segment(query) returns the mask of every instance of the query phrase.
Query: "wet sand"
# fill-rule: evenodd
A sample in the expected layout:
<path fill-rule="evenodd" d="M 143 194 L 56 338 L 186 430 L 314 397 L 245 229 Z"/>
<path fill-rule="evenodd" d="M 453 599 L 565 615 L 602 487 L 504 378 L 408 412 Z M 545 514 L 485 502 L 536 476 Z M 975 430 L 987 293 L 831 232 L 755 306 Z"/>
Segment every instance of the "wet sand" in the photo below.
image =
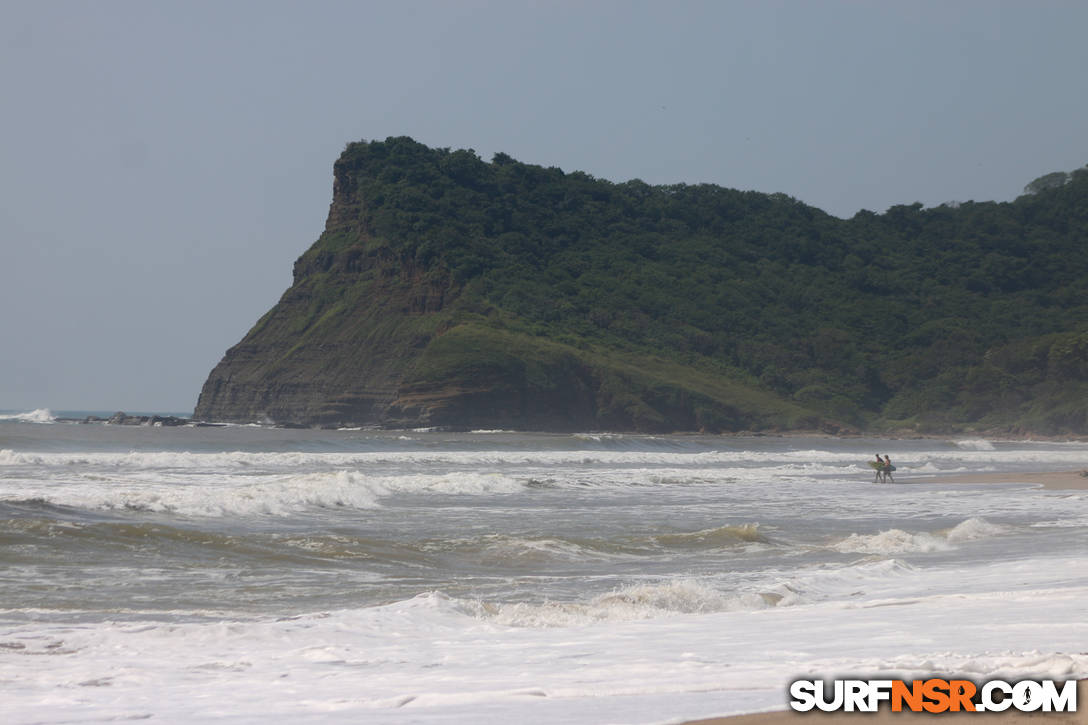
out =
<path fill-rule="evenodd" d="M 1030 473 L 1005 473 L 959 474 L 928 476 L 930 475 L 911 475 L 908 469 L 894 473 L 896 484 L 955 483 L 970 484 L 1001 483 L 1025 483 L 1040 484 L 1044 488 L 1054 490 L 1088 490 L 1088 478 L 1083 471 L 1044 472 Z"/>

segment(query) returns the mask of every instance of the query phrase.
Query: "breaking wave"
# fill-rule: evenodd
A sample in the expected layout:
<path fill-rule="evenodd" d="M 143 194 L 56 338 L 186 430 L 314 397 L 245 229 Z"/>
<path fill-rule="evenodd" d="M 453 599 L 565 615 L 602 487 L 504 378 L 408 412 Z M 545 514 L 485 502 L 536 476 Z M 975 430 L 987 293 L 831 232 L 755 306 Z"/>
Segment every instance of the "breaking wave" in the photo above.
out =
<path fill-rule="evenodd" d="M 830 547 L 834 550 L 845 553 L 879 554 L 922 553 L 947 550 L 953 547 L 943 538 L 926 533 L 912 533 L 898 529 L 890 529 L 877 534 L 865 535 L 853 534 Z"/>
<path fill-rule="evenodd" d="M 45 424 L 55 422 L 55 417 L 49 408 L 41 408 L 25 413 L 0 415 L 0 421 L 17 421 L 21 422 Z"/>
<path fill-rule="evenodd" d="M 375 509 L 381 507 L 380 498 L 403 493 L 429 494 L 494 494 L 522 490 L 523 484 L 518 480 L 497 474 L 477 473 L 451 473 L 439 475 L 372 476 L 356 471 L 335 471 L 291 476 L 263 477 L 255 482 L 244 479 L 221 485 L 179 485 L 171 481 L 156 482 L 119 480 L 110 482 L 92 481 L 86 485 L 44 486 L 33 492 L 32 496 L 48 504 L 88 509 L 144 511 L 192 516 L 258 515 L 286 515 L 310 509 Z M 18 500 L 27 500 L 24 490 Z"/>
<path fill-rule="evenodd" d="M 761 534 L 757 523 L 746 523 L 738 525 L 730 525 L 690 532 L 662 534 L 653 537 L 654 542 L 660 545 L 671 548 L 716 548 L 732 546 L 741 543 L 766 543 L 767 539 Z"/>
<path fill-rule="evenodd" d="M 324 468 L 353 468 L 388 465 L 437 465 L 487 467 L 514 466 L 584 466 L 603 465 L 625 470 L 668 467 L 689 469 L 698 467 L 713 472 L 713 478 L 720 478 L 726 469 L 732 469 L 730 475 L 756 474 L 762 477 L 784 477 L 872 474 L 862 462 L 851 463 L 851 456 L 832 451 L 799 450 L 791 451 L 712 450 L 708 451 L 664 450 L 420 450 L 408 436 L 407 449 L 332 452 L 304 451 L 234 451 L 213 453 L 180 451 L 124 451 L 35 452 L 0 450 L 0 465 L 65 466 L 91 466 L 120 469 L 188 469 L 221 472 L 244 471 L 248 472 Z M 903 456 L 896 459 L 902 469 L 911 473 L 990 470 L 999 465 L 1037 465 L 1069 467 L 1088 465 L 1088 450 L 1081 447 L 1062 448 L 1059 456 L 1050 448 L 1001 450 L 957 447 L 954 451 L 927 451 L 922 458 L 913 459 Z"/>
<path fill-rule="evenodd" d="M 964 450 L 981 451 L 992 451 L 996 450 L 994 446 L 990 441 L 983 439 L 967 439 L 954 442 L 957 447 Z"/>
<path fill-rule="evenodd" d="M 752 523 L 697 531 L 652 535 L 587 538 L 568 538 L 557 536 L 539 536 L 500 534 L 491 534 L 454 540 L 430 541 L 422 547 L 428 551 L 453 552 L 487 566 L 510 567 L 529 567 L 556 562 L 583 562 L 660 555 L 662 549 L 689 552 L 703 550 L 709 551 L 733 549 L 755 543 L 767 543 L 767 539 L 760 534 L 758 524 Z"/>
<path fill-rule="evenodd" d="M 587 602 L 528 602 L 510 603 L 460 602 L 460 609 L 467 614 L 509 626 L 537 628 L 575 626 L 605 622 L 641 620 L 676 615 L 762 609 L 774 606 L 775 599 L 756 592 L 746 593 L 733 593 L 723 592 L 693 579 L 680 579 L 667 582 L 634 585 L 596 596 Z"/>
<path fill-rule="evenodd" d="M 950 542 L 956 543 L 973 540 L 1001 536 L 1009 532 L 1009 527 L 992 523 L 980 517 L 973 517 L 964 521 L 943 533 L 944 537 Z"/>
<path fill-rule="evenodd" d="M 546 628 L 591 625 L 604 622 L 632 621 L 674 616 L 735 611 L 751 611 L 786 607 L 854 596 L 860 588 L 916 573 L 916 569 L 903 561 L 892 559 L 878 562 L 868 562 L 827 570 L 822 569 L 799 575 L 769 586 L 752 586 L 750 590 L 724 591 L 696 578 L 681 578 L 658 582 L 632 584 L 593 597 L 587 601 L 575 602 L 536 601 L 504 603 L 452 598 L 440 592 L 432 592 L 390 606 L 397 607 L 431 607 L 509 626 L 532 628 Z"/>
<path fill-rule="evenodd" d="M 491 534 L 485 536 L 449 541 L 432 541 L 425 544 L 424 549 L 430 551 L 453 552 L 488 567 L 530 568 L 554 562 L 579 562 L 608 559 L 619 552 L 607 546 L 607 542 L 579 541 L 547 536 L 532 537 L 503 534 Z"/>
<path fill-rule="evenodd" d="M 832 545 L 831 549 L 845 553 L 882 554 L 925 553 L 950 550 L 954 544 L 1002 535 L 1008 531 L 1007 527 L 991 523 L 981 518 L 974 517 L 964 521 L 950 529 L 931 533 L 925 532 L 910 532 L 899 529 L 890 529 L 874 534 L 854 534 Z"/>

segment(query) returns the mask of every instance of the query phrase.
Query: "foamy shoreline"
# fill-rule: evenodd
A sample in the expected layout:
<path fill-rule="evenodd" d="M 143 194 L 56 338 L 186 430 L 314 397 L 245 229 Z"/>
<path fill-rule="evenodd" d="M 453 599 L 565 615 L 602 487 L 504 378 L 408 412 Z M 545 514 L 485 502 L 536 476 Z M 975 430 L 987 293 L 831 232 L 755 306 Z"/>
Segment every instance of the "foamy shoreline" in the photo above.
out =
<path fill-rule="evenodd" d="M 826 713 L 820 712 L 800 713 L 787 710 L 771 711 L 688 721 L 682 725 L 779 725 L 812 719 L 827 719 L 837 721 L 843 718 L 864 718 L 864 722 L 873 725 L 902 722 L 906 720 L 929 720 L 938 717 L 942 723 L 957 718 L 970 718 L 978 713 L 944 713 L 938 716 L 927 713 L 893 712 L 883 710 L 877 713 Z M 1055 472 L 967 474 L 910 477 L 903 471 L 899 483 L 918 484 L 945 484 L 1032 483 L 1051 490 L 1088 490 L 1088 478 L 1081 470 Z M 987 713 L 985 722 L 992 725 L 1030 725 L 1044 720 L 1052 725 L 1088 725 L 1088 679 L 1078 682 L 1078 713 L 1025 713 L 1017 712 Z"/>
<path fill-rule="evenodd" d="M 0 641 L 0 681 L 15 683 L 2 697 L 5 723 L 149 718 L 229 724 L 275 721 L 345 725 L 376 719 L 391 725 L 523 721 L 525 725 L 676 724 L 701 718 L 787 710 L 786 683 L 807 673 L 837 675 L 961 673 L 965 677 L 1088 677 L 1088 568 L 1088 493 L 1043 490 L 1027 472 L 1001 484 L 926 484 L 957 473 L 1052 471 L 1076 474 L 1088 467 L 1088 446 L 1081 443 L 1011 443 L 975 438 L 907 441 L 584 435 L 294 432 L 250 427 L 190 429 L 0 422 L 0 569 L 4 569 Z M 866 460 L 886 450 L 897 463 L 896 484 L 875 484 Z"/>

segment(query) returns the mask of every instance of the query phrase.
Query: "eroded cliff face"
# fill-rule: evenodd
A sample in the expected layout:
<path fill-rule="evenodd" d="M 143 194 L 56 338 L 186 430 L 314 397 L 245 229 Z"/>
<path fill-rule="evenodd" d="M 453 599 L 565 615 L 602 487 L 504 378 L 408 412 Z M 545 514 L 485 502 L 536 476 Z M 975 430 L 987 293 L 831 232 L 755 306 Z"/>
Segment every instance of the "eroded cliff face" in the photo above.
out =
<path fill-rule="evenodd" d="M 525 365 L 517 360 L 513 366 L 474 363 L 466 369 L 449 362 L 450 339 L 466 340 L 462 331 L 443 341 L 438 339 L 464 322 L 458 319 L 460 289 L 443 270 L 429 269 L 377 242 L 367 223 L 367 208 L 354 175 L 361 172 L 340 160 L 334 168 L 334 192 L 323 236 L 294 264 L 293 283 L 278 302 L 212 370 L 201 391 L 193 417 L 208 421 L 332 427 L 369 426 L 404 428 L 431 426 L 460 428 L 489 427 L 562 430 L 592 429 L 600 425 L 596 393 L 599 381 L 590 367 L 567 354 L 560 362 L 535 362 L 536 368 L 547 367 L 546 383 L 527 379 Z M 505 359 L 502 339 L 468 337 L 465 347 L 484 359 Z M 438 356 L 440 370 L 420 370 Z M 617 427 L 634 428 L 629 419 Z"/>
<path fill-rule="evenodd" d="M 668 368 L 656 371 L 636 360 L 627 366 L 610 365 L 577 348 L 482 324 L 479 314 L 462 314 L 459 289 L 445 276 L 379 249 L 353 244 L 336 252 L 316 245 L 295 264 L 295 281 L 278 302 L 211 372 L 201 392 L 194 418 L 209 421 L 331 427 L 372 426 L 392 428 L 438 427 L 460 429 L 489 428 L 562 431 L 597 430 L 673 431 L 678 430 L 735 430 L 769 427 L 759 416 L 742 412 L 729 405 L 730 389 L 719 389 L 717 395 L 694 392 L 670 381 L 682 372 Z M 775 415 L 777 401 L 767 398 L 765 409 Z"/>
<path fill-rule="evenodd" d="M 334 192 L 323 236 L 294 263 L 294 284 L 238 344 L 229 349 L 204 383 L 194 414 L 199 420 L 307 425 L 382 425 L 415 358 L 447 320 L 443 312 L 457 293 L 446 275 L 432 273 L 382 247 L 370 245 L 371 235 L 366 225 L 366 208 L 350 168 L 339 162 L 334 168 Z"/>
<path fill-rule="evenodd" d="M 459 226 L 458 210 L 471 206 L 460 197 L 437 218 L 429 204 L 442 195 L 413 176 L 419 168 L 397 166 L 393 151 L 409 157 L 435 153 L 413 142 L 350 147 L 334 166 L 333 197 L 323 235 L 294 264 L 293 284 L 237 345 L 229 349 L 211 372 L 200 393 L 193 417 L 207 421 L 336 427 L 352 426 L 478 428 L 567 431 L 608 429 L 662 432 L 681 430 L 733 430 L 775 427 L 786 415 L 806 423 L 808 412 L 763 394 L 752 396 L 744 412 L 732 405 L 740 389 L 660 360 L 605 355 L 582 344 L 556 341 L 503 323 L 508 313 L 493 308 L 483 297 L 466 293 L 464 271 L 473 269 L 472 237 Z M 455 163 L 458 153 L 442 156 L 448 174 L 469 186 L 476 182 Z M 403 178 L 412 191 L 391 203 L 386 192 Z M 437 236 L 416 235 L 416 218 L 438 225 Z M 374 204 L 385 203 L 382 228 L 374 228 Z M 432 263 L 435 246 L 448 254 L 445 263 Z M 377 189 L 387 198 L 366 199 L 364 188 Z"/>
<path fill-rule="evenodd" d="M 312 425 L 381 425 L 416 357 L 440 328 L 450 287 L 445 279 L 427 280 L 413 265 L 354 247 L 337 254 L 321 252 L 295 266 L 295 283 L 239 344 L 231 348 L 212 371 L 201 392 L 194 416 L 204 420 Z"/>

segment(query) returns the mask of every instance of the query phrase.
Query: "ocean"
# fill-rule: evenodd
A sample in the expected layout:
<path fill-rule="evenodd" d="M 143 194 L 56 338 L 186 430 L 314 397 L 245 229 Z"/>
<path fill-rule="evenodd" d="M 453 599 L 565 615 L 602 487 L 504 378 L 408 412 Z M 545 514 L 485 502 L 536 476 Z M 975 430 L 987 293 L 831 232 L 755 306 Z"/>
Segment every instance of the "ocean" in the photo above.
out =
<path fill-rule="evenodd" d="M 389 723 L 648 724 L 785 707 L 788 682 L 799 677 L 955 675 L 970 678 L 1088 677 L 1088 491 L 1046 490 L 1026 483 L 940 484 L 925 481 L 938 474 L 1086 469 L 1088 444 L 961 439 L 887 440 L 865 438 L 342 430 L 290 430 L 262 427 L 156 427 L 66 423 L 41 410 L 0 415 L 0 710 L 9 724 L 140 720 L 177 723 Z M 897 467 L 895 484 L 875 484 L 867 460 L 888 453 Z"/>

